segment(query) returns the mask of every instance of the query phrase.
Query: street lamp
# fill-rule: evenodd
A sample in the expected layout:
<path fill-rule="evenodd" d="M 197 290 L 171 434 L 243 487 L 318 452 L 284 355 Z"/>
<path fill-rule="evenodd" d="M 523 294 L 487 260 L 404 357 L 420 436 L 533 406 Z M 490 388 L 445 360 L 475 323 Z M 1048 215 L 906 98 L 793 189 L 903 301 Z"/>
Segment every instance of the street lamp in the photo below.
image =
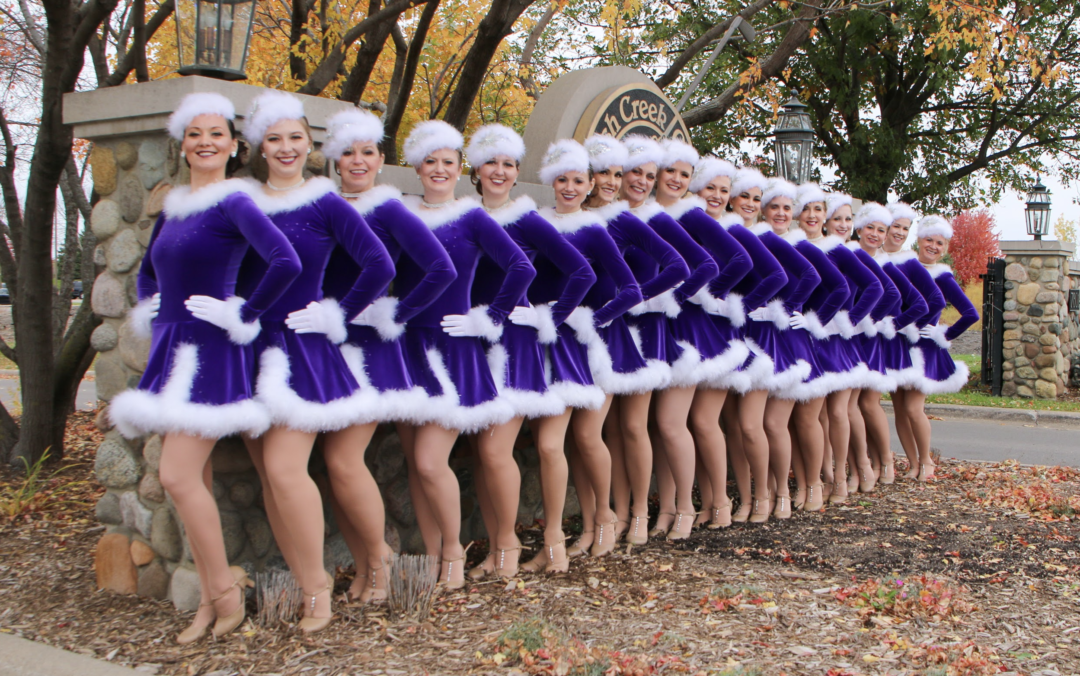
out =
<path fill-rule="evenodd" d="M 1027 233 L 1033 236 L 1036 241 L 1041 240 L 1043 235 L 1048 235 L 1050 226 L 1050 192 L 1041 182 L 1041 178 L 1037 178 L 1036 185 L 1032 187 L 1028 194 L 1025 213 Z"/>
<path fill-rule="evenodd" d="M 200 75 L 225 80 L 243 80 L 247 77 L 244 71 L 254 16 L 255 0 L 177 0 L 176 19 L 180 65 L 178 72 L 183 75 Z"/>
<path fill-rule="evenodd" d="M 815 136 L 806 104 L 801 103 L 794 94 L 789 101 L 782 106 L 774 132 L 776 167 L 778 176 L 798 185 L 809 181 Z"/>

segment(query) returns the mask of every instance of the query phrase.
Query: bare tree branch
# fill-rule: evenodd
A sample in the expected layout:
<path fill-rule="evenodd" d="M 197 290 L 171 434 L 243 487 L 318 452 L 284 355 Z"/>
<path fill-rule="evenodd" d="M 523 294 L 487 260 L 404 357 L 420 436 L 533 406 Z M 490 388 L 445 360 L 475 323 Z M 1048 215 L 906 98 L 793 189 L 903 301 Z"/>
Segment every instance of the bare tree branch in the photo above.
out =
<path fill-rule="evenodd" d="M 137 67 L 141 52 L 141 58 L 145 60 L 145 50 L 133 50 L 128 51 L 118 62 L 114 71 L 101 82 L 100 87 L 107 87 L 116 86 L 124 83 L 131 72 Z M 175 0 L 165 0 L 158 8 L 145 27 L 145 41 L 150 40 L 161 26 L 172 14 L 175 8 Z"/>
<path fill-rule="evenodd" d="M 386 113 L 383 118 L 386 138 L 390 140 L 384 150 L 388 163 L 396 164 L 397 160 L 395 140 L 411 94 L 420 57 L 429 30 L 441 0 L 430 0 L 425 6 L 417 23 L 412 40 L 408 48 L 408 52 L 400 84 L 395 98 L 388 101 Z"/>
<path fill-rule="evenodd" d="M 548 8 L 530 31 L 520 57 L 519 81 L 528 96 L 534 100 L 539 98 L 540 90 L 532 73 L 532 56 L 544 31 L 556 14 L 558 7 L 558 2 L 551 2 Z"/>
<path fill-rule="evenodd" d="M 693 42 L 677 57 L 663 74 L 655 80 L 656 85 L 662 89 L 676 81 L 681 72 L 695 56 L 712 42 L 720 38 L 730 27 L 734 17 L 728 17 L 727 19 L 709 29 Z M 774 2 L 774 0 L 756 0 L 737 14 L 747 23 L 758 12 Z"/>

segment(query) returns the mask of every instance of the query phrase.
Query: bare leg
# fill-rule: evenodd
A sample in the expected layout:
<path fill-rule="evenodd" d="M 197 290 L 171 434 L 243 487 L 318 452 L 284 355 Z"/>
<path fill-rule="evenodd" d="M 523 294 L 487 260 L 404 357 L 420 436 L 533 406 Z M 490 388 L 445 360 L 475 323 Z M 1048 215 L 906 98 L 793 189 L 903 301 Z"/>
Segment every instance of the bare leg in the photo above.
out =
<path fill-rule="evenodd" d="M 736 485 L 740 499 L 740 506 L 738 511 L 733 517 L 734 522 L 745 522 L 749 516 L 752 502 L 751 489 L 752 483 L 749 463 L 744 450 L 743 436 L 740 425 L 740 419 L 741 395 L 729 395 L 722 410 L 722 414 L 725 425 L 729 458 L 732 470 L 735 475 Z"/>
<path fill-rule="evenodd" d="M 694 439 L 688 427 L 688 416 L 693 403 L 696 387 L 671 387 L 656 393 L 656 424 L 659 436 L 663 443 L 666 460 L 675 485 L 675 502 L 678 528 L 676 532 L 683 536 L 688 535 L 693 525 L 695 511 L 692 498 L 696 457 Z"/>
<path fill-rule="evenodd" d="M 672 518 L 666 515 L 672 515 L 677 512 L 676 499 L 676 484 L 668 460 L 668 456 L 664 440 L 658 431 L 651 430 L 653 454 L 653 471 L 656 477 L 658 493 L 659 515 L 657 519 L 657 526 L 649 534 L 654 535 L 661 535 L 666 533 L 671 524 Z"/>
<path fill-rule="evenodd" d="M 582 533 L 574 545 L 568 549 L 568 556 L 576 556 L 588 552 L 592 545 L 595 533 L 594 527 L 596 511 L 596 498 L 592 488 L 588 470 L 583 456 L 578 450 L 572 434 L 567 437 L 567 443 L 570 469 L 581 511 L 582 523 Z M 570 418 L 573 420 L 573 411 Z"/>
<path fill-rule="evenodd" d="M 793 422 L 798 436 L 805 476 L 807 490 L 806 497 L 806 508 L 815 510 L 820 509 L 822 497 L 822 486 L 821 473 L 826 436 L 821 424 L 821 412 L 825 402 L 823 397 L 803 403 L 797 404 L 793 414 Z M 810 487 L 814 488 L 811 496 Z"/>
<path fill-rule="evenodd" d="M 622 426 L 621 417 L 621 396 L 614 398 L 603 424 L 603 430 L 609 451 L 611 466 L 611 487 L 613 504 L 618 521 L 625 523 L 629 522 L 631 494 L 631 485 L 626 462 L 626 449 Z"/>
<path fill-rule="evenodd" d="M 908 405 L 907 400 L 912 391 L 904 388 L 899 388 L 892 394 L 896 430 L 908 462 L 908 471 L 904 477 L 908 479 L 918 478 L 919 451 L 908 414 Z"/>
<path fill-rule="evenodd" d="M 703 510 L 713 526 L 730 526 L 730 501 L 727 495 L 727 445 L 719 420 L 728 394 L 727 390 L 721 390 L 699 387 L 695 392 L 689 415 L 689 421 L 698 460 L 697 475 Z"/>
<path fill-rule="evenodd" d="M 766 405 L 768 400 L 768 392 L 764 390 L 754 390 L 742 396 L 739 407 L 739 420 L 744 448 L 754 483 L 753 491 L 754 499 L 754 507 L 751 512 L 751 520 L 757 522 L 767 520 L 769 512 L 769 471 L 770 463 L 769 440 L 766 434 L 764 425 Z"/>
<path fill-rule="evenodd" d="M 494 548 L 498 553 L 495 562 L 497 574 L 516 575 L 520 543 L 515 533 L 521 482 L 520 471 L 513 455 L 514 444 L 521 427 L 522 418 L 518 417 L 504 424 L 490 427 L 477 435 L 477 445 L 485 479 L 485 489 L 488 495 L 495 520 L 496 531 L 493 540 Z"/>
<path fill-rule="evenodd" d="M 603 550 L 597 550 L 601 536 L 597 533 L 592 549 L 593 553 L 606 553 L 613 544 L 614 531 L 610 526 L 616 519 L 615 514 L 610 505 L 611 462 L 607 447 L 602 437 L 603 422 L 611 405 L 611 399 L 609 396 L 601 410 L 575 409 L 571 419 L 571 428 L 575 445 L 584 465 L 594 497 L 595 510 L 594 523 L 595 527 L 605 526 L 612 539 L 602 543 Z"/>
<path fill-rule="evenodd" d="M 863 415 L 867 433 L 868 450 L 871 455 L 871 464 L 877 459 L 877 465 L 874 469 L 875 477 L 890 476 L 893 462 L 893 455 L 890 448 L 890 438 L 887 418 L 880 403 L 881 393 L 871 390 L 864 390 L 860 396 L 859 405 Z"/>
<path fill-rule="evenodd" d="M 297 572 L 300 568 L 300 563 L 296 548 L 285 527 L 275 499 L 272 485 L 267 476 L 263 452 L 263 437 L 254 439 L 244 438 L 244 442 L 258 474 L 260 479 L 262 490 L 262 498 L 267 517 L 278 548 L 290 571 Z"/>
<path fill-rule="evenodd" d="M 460 508 L 460 486 L 454 473 L 449 466 L 448 461 L 459 432 L 428 424 L 416 428 L 414 442 L 414 461 L 421 488 L 437 524 L 439 533 L 439 549 L 434 555 L 441 556 L 444 571 L 440 574 L 440 580 L 456 585 L 462 581 L 464 553 L 460 540 L 461 515 Z"/>
<path fill-rule="evenodd" d="M 768 440 L 769 452 L 768 456 L 770 472 L 775 484 L 776 509 L 773 515 L 779 518 L 789 518 L 791 511 L 789 484 L 789 478 L 791 467 L 791 436 L 788 425 L 796 401 L 787 399 L 769 398 L 766 405 L 764 419 L 765 434 Z"/>
<path fill-rule="evenodd" d="M 904 399 L 906 417 L 910 426 L 919 455 L 918 479 L 923 481 L 933 477 L 935 467 L 931 452 L 931 424 L 924 411 L 925 394 L 916 390 L 908 390 Z"/>
<path fill-rule="evenodd" d="M 479 566 L 473 568 L 467 573 L 471 579 L 482 579 L 485 575 L 494 573 L 495 561 L 495 553 L 497 549 L 496 538 L 498 531 L 498 523 L 490 494 L 488 490 L 487 479 L 484 464 L 481 460 L 478 445 L 478 434 L 468 435 L 468 441 L 472 455 L 471 460 L 473 475 L 474 491 L 488 538 L 488 554 Z"/>
<path fill-rule="evenodd" d="M 564 414 L 532 420 L 530 424 L 540 459 L 540 476 L 544 514 L 544 549 L 527 565 L 532 570 L 538 570 L 542 567 L 556 562 L 551 560 L 549 553 L 556 552 L 565 540 L 562 524 L 566 495 L 568 468 L 564 450 L 566 433 L 573 409 L 568 409 Z"/>
<path fill-rule="evenodd" d="M 209 584 L 200 584 L 200 599 L 199 606 L 189 628 L 178 637 L 178 641 L 186 643 L 191 639 L 196 639 L 202 636 L 205 631 L 215 619 L 216 615 L 212 601 L 212 597 Z M 198 549 L 196 541 L 190 538 L 188 540 L 196 570 L 201 582 L 210 578 L 210 572 Z M 207 489 L 212 495 L 212 464 L 208 458 L 203 470 L 203 482 Z M 185 634 L 191 638 L 183 638 Z"/>
<path fill-rule="evenodd" d="M 796 485 L 796 491 L 795 495 L 792 499 L 792 507 L 797 510 L 802 508 L 805 501 L 807 483 L 803 458 L 803 453 L 797 428 L 794 421 L 794 415 L 789 422 L 789 432 L 792 446 L 791 463 Z M 801 405 L 796 402 L 796 410 Z"/>
<path fill-rule="evenodd" d="M 851 446 L 854 457 L 849 453 L 849 467 L 850 475 L 848 481 L 849 492 L 853 490 L 860 490 L 865 493 L 873 490 L 873 470 L 870 463 L 867 451 L 867 430 L 859 404 L 862 394 L 862 390 L 853 391 L 849 404 L 848 410 L 851 421 Z"/>
<path fill-rule="evenodd" d="M 819 416 L 819 420 L 824 434 L 824 439 L 822 459 L 822 480 L 826 487 L 825 489 L 824 496 L 827 500 L 832 491 L 834 482 L 834 456 L 831 439 L 830 416 L 829 408 L 832 395 L 828 395 L 822 408 Z"/>
<path fill-rule="evenodd" d="M 418 427 L 400 422 L 397 426 L 408 468 L 408 479 L 411 501 L 413 505 L 415 517 L 425 546 L 425 554 L 441 559 L 442 536 L 431 505 L 424 490 L 419 471 L 416 467 L 415 452 L 416 439 Z"/>
<path fill-rule="evenodd" d="M 851 434 L 851 424 L 849 418 L 849 404 L 852 394 L 852 389 L 844 389 L 828 395 L 826 406 L 828 415 L 829 435 L 830 443 L 833 453 L 833 486 L 830 501 L 838 503 L 846 501 L 848 494 L 847 478 L 845 469 L 848 457 Z M 826 466 L 826 476 L 829 470 Z"/>
<path fill-rule="evenodd" d="M 630 512 L 631 516 L 647 516 L 649 492 L 652 475 L 652 446 L 647 425 L 652 392 L 642 394 L 626 395 L 619 398 L 620 427 L 622 431 L 627 472 L 630 482 L 632 499 Z"/>
<path fill-rule="evenodd" d="M 701 512 L 695 522 L 695 527 L 709 522 L 713 513 L 711 505 L 713 504 L 713 495 L 712 486 L 708 476 L 707 469 L 703 463 L 699 452 L 695 466 L 695 475 L 702 508 Z M 700 448 L 699 444 L 695 442 L 696 450 Z"/>

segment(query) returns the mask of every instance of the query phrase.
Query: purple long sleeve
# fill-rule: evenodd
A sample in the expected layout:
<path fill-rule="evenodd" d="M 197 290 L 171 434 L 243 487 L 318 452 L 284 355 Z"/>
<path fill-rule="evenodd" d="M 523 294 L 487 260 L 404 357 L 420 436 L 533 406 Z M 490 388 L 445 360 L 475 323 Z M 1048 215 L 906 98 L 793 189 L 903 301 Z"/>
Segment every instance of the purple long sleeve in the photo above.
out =
<path fill-rule="evenodd" d="M 679 253 L 650 227 L 621 203 L 617 203 L 596 212 L 604 218 L 610 213 L 616 215 L 608 220 L 607 230 L 623 255 L 638 282 L 643 299 L 648 300 L 671 289 L 688 278 L 690 274 L 689 268 Z"/>
<path fill-rule="evenodd" d="M 335 240 L 362 269 L 348 293 L 338 300 L 349 322 L 373 301 L 383 295 L 395 273 L 393 262 L 385 247 L 366 222 L 352 206 L 337 194 L 330 193 L 317 201 Z"/>
<path fill-rule="evenodd" d="M 887 316 L 894 316 L 899 310 L 901 303 L 901 293 L 876 260 L 856 243 L 852 244 L 851 249 L 863 265 L 875 275 L 882 287 L 882 296 L 870 311 L 869 315 L 874 322 L 880 321 Z"/>
<path fill-rule="evenodd" d="M 661 237 L 676 250 L 690 269 L 690 274 L 686 279 L 675 291 L 674 295 L 680 303 L 695 294 L 718 274 L 719 270 L 718 266 L 709 253 L 696 242 L 679 223 L 665 211 L 660 211 L 647 220 L 647 224 Z"/>
<path fill-rule="evenodd" d="M 921 328 L 936 321 L 946 306 L 946 301 L 941 291 L 931 275 L 919 261 L 915 252 L 908 251 L 892 255 L 891 259 L 906 276 L 925 301 L 927 306 L 926 312 L 914 322 L 917 327 Z"/>
<path fill-rule="evenodd" d="M 805 239 L 795 244 L 796 250 L 806 258 L 820 275 L 821 282 L 814 290 L 803 306 L 803 312 L 814 312 L 821 324 L 828 324 L 849 298 L 850 292 L 845 277 L 825 253 L 811 242 Z"/>
<path fill-rule="evenodd" d="M 977 310 L 968 298 L 950 270 L 945 265 L 939 265 L 929 270 L 947 302 L 957 309 L 960 313 L 959 319 L 945 331 L 946 340 L 954 340 L 980 319 Z"/>
<path fill-rule="evenodd" d="M 822 247 L 845 276 L 852 293 L 848 303 L 844 305 L 852 324 L 857 324 L 869 314 L 884 294 L 884 290 L 879 280 L 838 237 L 830 236 L 814 242 Z"/>
<path fill-rule="evenodd" d="M 913 323 L 919 318 L 926 314 L 928 307 L 927 302 L 902 271 L 893 262 L 889 261 L 882 266 L 885 272 L 897 287 L 901 295 L 901 308 L 900 313 L 894 316 L 894 324 L 897 329 L 903 328 Z"/>
<path fill-rule="evenodd" d="M 701 207 L 697 198 L 688 198 L 681 201 L 678 207 L 685 210 L 680 214 L 676 210 L 669 209 L 669 213 L 676 218 L 690 236 L 711 256 L 718 267 L 718 275 L 709 282 L 709 291 L 714 297 L 724 298 L 740 280 L 748 274 L 753 266 L 750 256 L 739 242 Z M 683 296 L 681 287 L 676 294 Z"/>
<path fill-rule="evenodd" d="M 156 220 L 147 248 L 142 259 L 137 277 L 137 297 L 141 301 L 150 297 L 159 291 L 156 271 L 153 264 L 152 251 L 166 217 L 165 213 L 161 213 Z"/>
<path fill-rule="evenodd" d="M 525 254 L 501 226 L 481 210 L 472 212 L 474 217 L 465 221 L 469 226 L 468 231 L 481 250 L 505 272 L 503 282 L 488 308 L 488 315 L 497 324 L 502 324 L 512 310 L 525 295 L 530 284 L 536 275 L 535 269 Z"/>
<path fill-rule="evenodd" d="M 752 270 L 739 281 L 732 290 L 742 296 L 742 302 L 747 312 L 762 307 L 778 293 L 787 284 L 788 276 L 776 258 L 759 238 L 748 229 L 741 225 L 733 225 L 727 230 L 745 249 L 753 264 Z"/>
<path fill-rule="evenodd" d="M 788 312 L 800 311 L 803 305 L 817 286 L 821 283 L 821 279 L 813 265 L 795 249 L 792 244 L 772 231 L 771 226 L 763 223 L 750 230 L 760 237 L 761 241 L 777 260 L 787 274 L 788 280 L 777 294 Z"/>

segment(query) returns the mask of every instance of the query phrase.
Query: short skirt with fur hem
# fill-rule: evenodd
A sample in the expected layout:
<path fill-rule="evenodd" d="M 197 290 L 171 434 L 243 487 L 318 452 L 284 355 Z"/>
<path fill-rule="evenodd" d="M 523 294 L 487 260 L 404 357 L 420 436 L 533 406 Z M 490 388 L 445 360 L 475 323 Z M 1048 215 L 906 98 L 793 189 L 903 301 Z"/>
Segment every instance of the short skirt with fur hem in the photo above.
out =
<path fill-rule="evenodd" d="M 748 321 L 744 333 L 744 338 L 750 350 L 750 354 L 740 371 L 748 377 L 748 381 L 736 381 L 735 388 L 741 393 L 757 390 L 768 390 L 772 392 L 787 390 L 802 382 L 810 375 L 811 365 L 788 344 L 784 336 L 787 331 L 782 331 L 770 321 Z"/>
<path fill-rule="evenodd" d="M 373 327 L 349 325 L 348 338 L 340 347 L 349 369 L 362 390 L 369 391 L 374 389 L 378 394 L 372 414 L 378 422 L 415 422 L 428 398 L 423 389 L 413 383 L 405 361 L 401 338 L 385 341 Z"/>
<path fill-rule="evenodd" d="M 704 386 L 713 387 L 710 383 L 721 382 L 723 378 L 737 369 L 749 355 L 749 349 L 726 318 L 709 314 L 700 305 L 685 302 L 679 315 L 669 321 L 672 333 L 683 353 L 672 365 L 672 385 L 682 387 Z"/>
<path fill-rule="evenodd" d="M 826 374 L 830 376 L 834 387 L 833 392 L 861 387 L 865 381 L 868 370 L 865 364 L 861 363 L 861 358 L 851 340 L 846 339 L 839 335 L 831 335 L 826 339 L 817 341 L 815 351 L 819 365 Z"/>
<path fill-rule="evenodd" d="M 865 364 L 868 370 L 862 388 L 879 392 L 890 392 L 895 390 L 896 385 L 888 373 L 883 344 L 884 337 L 880 334 L 869 336 L 858 332 L 851 340 L 859 355 L 861 363 Z"/>
<path fill-rule="evenodd" d="M 668 362 L 657 359 L 645 359 L 642 355 L 638 342 L 640 334 L 626 322 L 623 317 L 618 317 L 607 326 L 596 329 L 598 340 L 590 341 L 589 362 L 594 380 L 606 394 L 618 395 L 639 394 L 668 387 L 671 380 L 671 370 Z"/>
<path fill-rule="evenodd" d="M 655 360 L 672 365 L 682 356 L 682 347 L 677 343 L 673 333 L 669 318 L 666 314 L 658 312 L 650 312 L 637 315 L 627 315 L 625 318 L 640 353 L 646 361 Z"/>
<path fill-rule="evenodd" d="M 817 356 L 818 340 L 807 330 L 793 328 L 782 332 L 781 336 L 788 344 L 793 353 L 810 365 L 810 372 L 803 381 L 783 390 L 774 390 L 770 394 L 776 398 L 805 402 L 825 396 L 831 391 L 837 380 L 829 375 L 823 368 Z"/>
<path fill-rule="evenodd" d="M 514 408 L 504 399 L 500 397 L 487 359 L 484 343 L 479 337 L 452 337 L 437 327 L 407 326 L 404 336 L 404 354 L 412 380 L 426 392 L 427 399 L 417 420 L 419 424 L 435 424 L 447 429 L 470 433 L 492 426 L 505 423 L 515 417 Z"/>
<path fill-rule="evenodd" d="M 576 339 L 574 330 L 565 324 L 561 324 L 557 329 L 557 338 L 555 342 L 545 346 L 545 374 L 549 390 L 559 396 L 568 407 L 597 410 L 602 407 L 606 399 L 604 391 L 594 382 L 589 363 L 589 347 Z"/>
<path fill-rule="evenodd" d="M 194 320 L 169 323 L 154 321 L 147 365 L 137 388 L 124 391 L 113 398 L 108 409 L 109 419 L 125 437 L 134 438 L 151 434 L 184 434 L 209 439 L 215 439 L 241 433 L 255 437 L 266 431 L 272 422 L 266 407 L 254 399 L 255 359 L 252 347 L 231 342 L 226 331 L 207 322 Z"/>
<path fill-rule="evenodd" d="M 922 376 L 921 370 L 915 366 L 911 356 L 912 343 L 903 335 L 898 333 L 891 338 L 881 336 L 881 342 L 887 373 L 897 387 L 913 387 Z"/>
<path fill-rule="evenodd" d="M 507 322 L 503 327 L 502 335 L 498 343 L 488 344 L 487 351 L 488 364 L 501 398 L 513 408 L 516 417 L 539 418 L 561 415 L 568 406 L 555 392 L 549 389 L 545 373 L 545 355 L 536 329 Z"/>
<path fill-rule="evenodd" d="M 965 363 L 952 359 L 947 349 L 941 347 L 931 339 L 921 338 L 911 350 L 911 356 L 915 365 L 921 368 L 923 374 L 914 388 L 928 395 L 958 392 L 968 381 L 970 371 Z"/>
<path fill-rule="evenodd" d="M 268 408 L 274 425 L 305 432 L 326 432 L 340 430 L 355 424 L 364 424 L 378 420 L 378 393 L 374 389 L 362 390 L 348 365 L 340 348 L 321 333 L 298 334 L 280 321 L 264 322 L 262 331 L 253 345 L 259 363 L 255 397 Z"/>

